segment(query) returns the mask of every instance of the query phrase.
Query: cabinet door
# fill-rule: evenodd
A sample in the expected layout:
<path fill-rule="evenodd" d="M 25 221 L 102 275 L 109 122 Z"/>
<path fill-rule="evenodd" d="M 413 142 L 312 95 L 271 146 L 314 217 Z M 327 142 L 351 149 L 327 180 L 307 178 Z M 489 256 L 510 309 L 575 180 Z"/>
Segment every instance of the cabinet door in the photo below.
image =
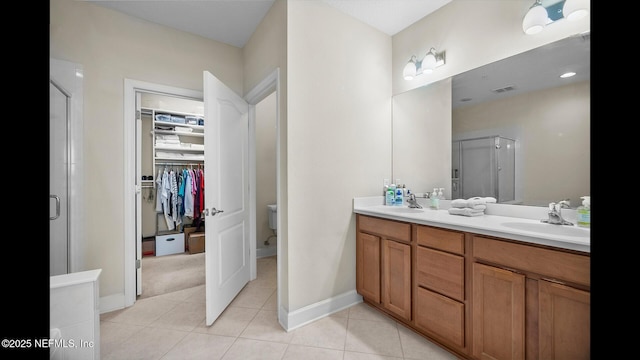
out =
<path fill-rule="evenodd" d="M 539 337 L 540 359 L 590 359 L 590 293 L 563 285 L 546 281 L 540 279 L 539 284 Z"/>
<path fill-rule="evenodd" d="M 394 313 L 407 321 L 411 321 L 411 246 L 391 240 L 383 239 L 383 282 L 384 286 L 383 295 L 383 306 L 388 310 Z"/>
<path fill-rule="evenodd" d="M 380 277 L 380 266 L 381 262 L 380 253 L 380 238 L 372 235 L 359 232 L 357 233 L 356 252 L 356 269 L 357 275 L 356 280 L 357 292 L 372 303 L 380 304 L 380 290 L 381 286 Z"/>
<path fill-rule="evenodd" d="M 476 359 L 524 359 L 525 351 L 525 275 L 490 266 L 473 263 L 473 300 L 472 304 L 473 336 L 473 354 Z"/>

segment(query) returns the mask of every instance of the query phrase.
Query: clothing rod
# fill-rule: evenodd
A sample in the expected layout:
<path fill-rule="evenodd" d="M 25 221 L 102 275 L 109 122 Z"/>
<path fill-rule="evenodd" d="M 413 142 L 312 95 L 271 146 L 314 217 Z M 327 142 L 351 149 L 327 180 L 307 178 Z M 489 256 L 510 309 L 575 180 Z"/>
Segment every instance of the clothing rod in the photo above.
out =
<path fill-rule="evenodd" d="M 204 164 L 202 163 L 178 163 L 160 162 L 156 162 L 156 165 L 160 165 L 179 166 L 197 166 L 204 167 Z"/>

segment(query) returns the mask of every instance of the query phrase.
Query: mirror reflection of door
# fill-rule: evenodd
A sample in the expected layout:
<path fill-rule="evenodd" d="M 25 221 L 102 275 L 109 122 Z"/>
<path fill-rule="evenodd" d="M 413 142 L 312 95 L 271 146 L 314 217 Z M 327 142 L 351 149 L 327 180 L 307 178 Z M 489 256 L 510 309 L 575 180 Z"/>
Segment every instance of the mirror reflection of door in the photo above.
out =
<path fill-rule="evenodd" d="M 49 171 L 50 197 L 49 201 L 50 227 L 49 251 L 50 257 L 50 276 L 65 274 L 69 272 L 69 259 L 68 202 L 68 160 L 69 156 L 68 147 L 69 106 L 71 96 L 65 89 L 51 80 L 50 85 L 50 122 L 49 126 L 50 140 L 50 167 Z"/>

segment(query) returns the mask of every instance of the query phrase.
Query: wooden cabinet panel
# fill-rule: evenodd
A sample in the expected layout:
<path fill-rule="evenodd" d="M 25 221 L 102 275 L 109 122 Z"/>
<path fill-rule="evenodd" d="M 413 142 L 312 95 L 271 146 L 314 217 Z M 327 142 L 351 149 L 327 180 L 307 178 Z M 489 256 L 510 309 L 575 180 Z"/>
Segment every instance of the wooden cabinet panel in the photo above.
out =
<path fill-rule="evenodd" d="M 437 249 L 462 255 L 464 254 L 464 233 L 451 230 L 440 229 L 432 227 L 420 225 L 416 225 L 416 238 L 417 244 Z"/>
<path fill-rule="evenodd" d="M 383 242 L 383 298 L 383 306 L 400 317 L 408 321 L 411 321 L 411 245 L 400 243 L 395 241 L 384 239 Z"/>
<path fill-rule="evenodd" d="M 381 241 L 379 237 L 363 233 L 357 233 L 356 251 L 357 257 L 356 262 L 357 266 L 356 270 L 357 274 L 356 280 L 357 292 L 369 300 L 375 303 L 380 303 L 381 286 L 380 271 L 381 259 L 380 255 L 381 251 Z"/>
<path fill-rule="evenodd" d="M 573 359 L 590 359 L 590 293 L 563 285 L 541 280 L 539 284 L 539 343 L 540 359 L 558 360 Z"/>
<path fill-rule="evenodd" d="M 464 304 L 425 289 L 419 287 L 416 288 L 415 321 L 415 325 L 419 328 L 424 330 L 431 335 L 442 339 L 462 348 L 465 346 L 464 339 L 464 331 L 465 327 L 464 314 Z"/>
<path fill-rule="evenodd" d="M 360 215 L 359 214 L 358 221 L 359 231 L 362 231 L 378 235 L 384 238 L 388 238 L 400 241 L 409 242 L 411 241 L 411 224 L 395 221 Z"/>
<path fill-rule="evenodd" d="M 590 286 L 590 256 L 571 253 L 493 239 L 477 236 L 473 237 L 473 257 L 502 265 L 506 267 L 535 273 L 552 278 Z"/>
<path fill-rule="evenodd" d="M 525 351 L 525 275 L 481 264 L 473 263 L 473 298 L 472 302 L 473 354 L 477 359 L 524 359 Z"/>
<path fill-rule="evenodd" d="M 464 257 L 440 251 L 427 248 L 421 246 L 417 246 L 416 263 L 416 281 L 417 285 L 427 288 L 460 301 L 464 301 Z"/>

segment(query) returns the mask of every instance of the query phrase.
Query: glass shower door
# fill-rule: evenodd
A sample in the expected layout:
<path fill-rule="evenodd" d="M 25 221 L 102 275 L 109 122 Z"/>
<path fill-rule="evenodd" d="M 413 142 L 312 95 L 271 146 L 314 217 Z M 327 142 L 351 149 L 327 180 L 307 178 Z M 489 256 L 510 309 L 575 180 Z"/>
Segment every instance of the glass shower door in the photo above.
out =
<path fill-rule="evenodd" d="M 50 122 L 49 126 L 50 138 L 50 167 L 49 171 L 50 177 L 50 237 L 49 241 L 50 267 L 50 276 L 65 274 L 69 273 L 69 238 L 68 195 L 68 171 L 69 155 L 68 148 L 69 104 L 70 94 L 54 82 L 50 80 Z"/>
<path fill-rule="evenodd" d="M 460 166 L 461 170 L 460 179 L 460 184 L 462 192 L 462 198 L 466 199 L 477 196 L 482 197 L 493 197 L 497 199 L 497 173 L 495 143 L 495 137 L 487 137 L 460 141 Z"/>

